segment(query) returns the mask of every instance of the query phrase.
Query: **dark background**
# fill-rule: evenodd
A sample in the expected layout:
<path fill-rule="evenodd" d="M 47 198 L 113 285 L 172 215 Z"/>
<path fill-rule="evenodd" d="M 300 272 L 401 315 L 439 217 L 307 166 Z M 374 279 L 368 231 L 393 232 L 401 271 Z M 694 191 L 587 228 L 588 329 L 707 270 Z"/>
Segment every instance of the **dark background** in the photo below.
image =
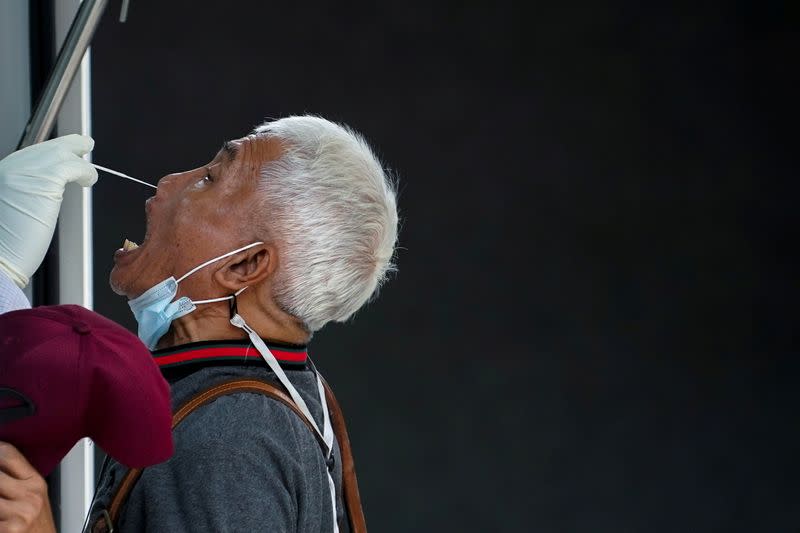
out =
<path fill-rule="evenodd" d="M 399 180 L 402 223 L 397 273 L 374 302 L 347 325 L 329 325 L 315 337 L 312 351 L 347 412 L 366 514 L 372 531 L 538 531 L 555 532 L 800 531 L 796 348 L 797 268 L 796 106 L 797 2 L 692 3 L 682 8 L 639 2 L 482 3 L 198 2 L 134 1 L 124 26 L 111 5 L 92 43 L 94 161 L 153 182 L 169 172 L 196 167 L 210 160 L 224 140 L 242 136 L 265 118 L 311 112 L 348 124 L 365 134 Z M 95 309 L 134 329 L 127 305 L 106 285 L 113 253 L 124 237 L 143 238 L 145 189 L 107 175 L 94 187 Z"/>

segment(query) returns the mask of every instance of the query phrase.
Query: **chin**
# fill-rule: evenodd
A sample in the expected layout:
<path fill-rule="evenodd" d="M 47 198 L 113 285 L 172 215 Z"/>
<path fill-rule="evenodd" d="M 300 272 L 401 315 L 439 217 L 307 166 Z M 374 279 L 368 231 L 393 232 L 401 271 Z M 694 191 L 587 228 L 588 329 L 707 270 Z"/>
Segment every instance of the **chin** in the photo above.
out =
<path fill-rule="evenodd" d="M 144 243 L 140 246 L 126 239 L 123 247 L 115 251 L 114 256 L 112 269 L 109 275 L 109 283 L 110 287 L 116 294 L 127 297 L 130 299 L 135 297 L 144 292 L 148 288 L 146 287 L 139 290 L 142 283 L 143 271 L 142 264 L 147 265 L 147 254 Z"/>
<path fill-rule="evenodd" d="M 121 296 L 126 296 L 130 297 L 128 293 L 127 286 L 130 284 L 125 282 L 124 276 L 115 265 L 110 272 L 109 279 L 109 285 L 113 292 Z"/>
<path fill-rule="evenodd" d="M 109 285 L 113 292 L 118 295 L 127 297 L 128 299 L 132 299 L 143 293 L 148 287 L 141 288 L 141 272 L 133 265 L 115 265 L 112 269 L 109 275 Z"/>

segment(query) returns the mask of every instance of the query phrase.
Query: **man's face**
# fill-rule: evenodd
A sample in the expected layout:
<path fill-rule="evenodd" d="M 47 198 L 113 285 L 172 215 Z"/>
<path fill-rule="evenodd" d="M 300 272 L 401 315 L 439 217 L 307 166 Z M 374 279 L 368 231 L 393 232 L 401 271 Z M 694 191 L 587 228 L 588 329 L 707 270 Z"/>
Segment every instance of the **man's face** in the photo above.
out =
<path fill-rule="evenodd" d="M 226 143 L 213 160 L 203 167 L 166 176 L 159 181 L 157 193 L 146 201 L 147 230 L 144 240 L 138 248 L 130 251 L 117 250 L 114 259 L 115 264 L 110 276 L 110 287 L 118 294 L 134 298 L 156 284 L 171 276 L 178 278 L 199 264 L 240 247 L 264 239 L 264 235 L 251 223 L 257 206 L 254 193 L 260 170 L 265 163 L 279 157 L 281 152 L 280 143 L 273 139 L 251 136 Z M 210 298 L 226 295 L 206 293 L 214 290 L 211 280 L 213 265 L 191 276 L 179 284 L 179 295 L 188 295 L 195 299 Z"/>

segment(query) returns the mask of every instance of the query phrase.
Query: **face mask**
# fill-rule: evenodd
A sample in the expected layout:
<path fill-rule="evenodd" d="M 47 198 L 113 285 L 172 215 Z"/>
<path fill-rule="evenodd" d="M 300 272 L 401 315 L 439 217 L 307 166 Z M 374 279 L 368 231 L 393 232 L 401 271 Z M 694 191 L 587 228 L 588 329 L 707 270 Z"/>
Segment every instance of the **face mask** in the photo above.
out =
<path fill-rule="evenodd" d="M 166 279 L 154 286 L 138 297 L 128 301 L 128 303 L 138 324 L 138 336 L 150 350 L 154 349 L 158 341 L 168 330 L 173 320 L 186 315 L 196 309 L 195 305 L 223 301 L 235 298 L 232 296 L 194 301 L 185 296 L 173 301 L 177 293 L 178 284 L 185 279 L 199 270 L 217 261 L 263 243 L 256 242 L 210 260 L 194 268 L 176 280 L 173 276 Z M 244 290 L 243 287 L 237 294 Z"/>

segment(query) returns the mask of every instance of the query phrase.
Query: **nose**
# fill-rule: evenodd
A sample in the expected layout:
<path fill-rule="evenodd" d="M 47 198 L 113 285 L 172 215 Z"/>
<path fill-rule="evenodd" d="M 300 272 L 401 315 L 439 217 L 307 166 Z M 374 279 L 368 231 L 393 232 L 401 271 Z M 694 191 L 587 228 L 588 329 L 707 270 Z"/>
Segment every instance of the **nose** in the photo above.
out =
<path fill-rule="evenodd" d="M 157 193 L 165 194 L 169 194 L 174 191 L 183 187 L 190 182 L 193 175 L 196 174 L 196 171 L 189 171 L 185 172 L 175 173 L 164 176 L 157 183 L 158 188 Z"/>
<path fill-rule="evenodd" d="M 171 187 L 171 184 L 175 182 L 180 174 L 173 173 L 175 174 L 170 174 L 163 177 L 157 182 L 158 190 L 160 191 Z"/>

